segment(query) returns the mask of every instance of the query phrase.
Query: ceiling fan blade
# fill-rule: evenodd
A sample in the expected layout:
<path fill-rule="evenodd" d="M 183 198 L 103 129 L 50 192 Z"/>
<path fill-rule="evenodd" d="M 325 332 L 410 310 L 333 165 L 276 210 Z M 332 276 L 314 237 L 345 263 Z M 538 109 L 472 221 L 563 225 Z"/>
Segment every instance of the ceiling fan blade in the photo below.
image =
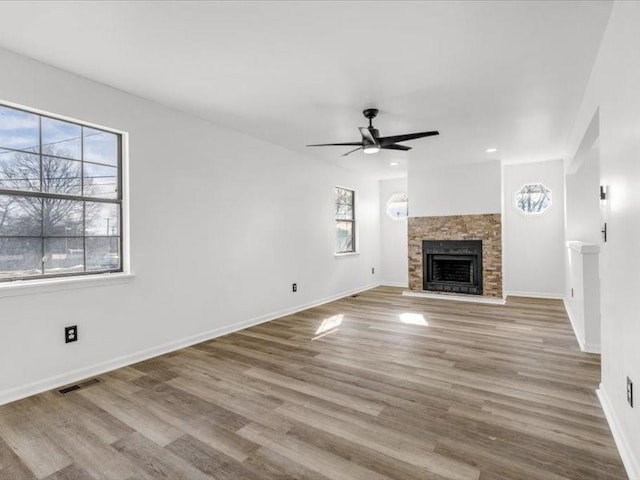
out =
<path fill-rule="evenodd" d="M 334 143 L 318 144 L 314 144 L 306 145 L 307 147 L 324 146 L 361 146 L 363 142 L 347 142 L 345 143 Z"/>
<path fill-rule="evenodd" d="M 365 140 L 375 145 L 377 142 L 368 128 L 364 127 L 358 127 L 359 131 L 360 131 L 363 138 Z"/>
<path fill-rule="evenodd" d="M 412 147 L 396 144 L 389 144 L 391 145 L 382 146 L 379 148 L 384 149 L 398 150 L 407 151 L 412 149 Z"/>
<path fill-rule="evenodd" d="M 362 149 L 362 146 L 361 146 L 357 148 L 348 152 L 347 152 L 342 155 L 343 157 L 355 152 Z"/>
<path fill-rule="evenodd" d="M 421 132 L 409 134 L 400 135 L 385 137 L 381 137 L 377 140 L 381 146 L 384 146 L 400 142 L 421 138 L 430 136 L 439 135 L 439 131 L 430 131 L 426 132 Z"/>

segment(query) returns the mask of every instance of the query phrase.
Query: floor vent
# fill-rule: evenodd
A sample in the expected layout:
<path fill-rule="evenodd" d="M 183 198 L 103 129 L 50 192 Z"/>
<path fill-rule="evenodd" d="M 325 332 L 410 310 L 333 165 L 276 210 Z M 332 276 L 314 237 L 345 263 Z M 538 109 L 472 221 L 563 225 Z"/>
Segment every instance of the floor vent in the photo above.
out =
<path fill-rule="evenodd" d="M 99 383 L 99 379 L 91 379 L 86 381 L 76 384 L 65 387 L 62 388 L 58 390 L 62 395 L 81 389 L 86 388 L 97 383 Z"/>
<path fill-rule="evenodd" d="M 350 297 L 352 298 L 356 298 L 360 295 L 359 294 L 355 294 Z"/>

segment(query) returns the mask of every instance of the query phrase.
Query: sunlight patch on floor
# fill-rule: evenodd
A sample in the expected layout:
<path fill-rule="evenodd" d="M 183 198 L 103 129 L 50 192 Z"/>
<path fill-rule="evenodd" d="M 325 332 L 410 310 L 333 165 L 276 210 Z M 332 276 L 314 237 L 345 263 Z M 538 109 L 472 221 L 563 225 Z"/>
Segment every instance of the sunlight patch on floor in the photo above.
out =
<path fill-rule="evenodd" d="M 340 314 L 324 319 L 316 331 L 315 334 L 314 340 L 321 337 L 337 331 L 343 320 L 344 316 L 343 314 Z"/>
<path fill-rule="evenodd" d="M 412 313 L 407 312 L 399 315 L 399 317 L 401 322 L 407 324 L 423 326 L 428 326 L 428 323 L 422 314 Z"/>

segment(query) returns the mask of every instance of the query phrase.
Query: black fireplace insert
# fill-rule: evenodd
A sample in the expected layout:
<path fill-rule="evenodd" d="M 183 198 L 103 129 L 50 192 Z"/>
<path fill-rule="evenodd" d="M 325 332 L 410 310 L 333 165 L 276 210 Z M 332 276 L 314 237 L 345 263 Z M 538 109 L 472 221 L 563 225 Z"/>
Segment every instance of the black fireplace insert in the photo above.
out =
<path fill-rule="evenodd" d="M 483 291 L 482 274 L 482 240 L 424 240 L 422 249 L 423 257 L 423 290 L 482 295 Z"/>

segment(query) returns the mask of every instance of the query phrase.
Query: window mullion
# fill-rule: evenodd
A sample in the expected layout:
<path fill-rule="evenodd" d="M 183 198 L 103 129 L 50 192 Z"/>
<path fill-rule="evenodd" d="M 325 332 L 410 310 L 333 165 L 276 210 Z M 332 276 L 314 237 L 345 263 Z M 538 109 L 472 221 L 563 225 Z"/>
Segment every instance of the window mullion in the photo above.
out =
<path fill-rule="evenodd" d="M 0 199 L 16 206 L 11 212 L 10 227 L 2 232 L 0 240 L 9 239 L 7 256 L 4 250 L 0 266 L 0 282 L 84 275 L 123 271 L 123 188 L 123 135 L 116 132 L 93 127 L 58 117 L 40 114 L 33 111 L 0 104 L 2 111 L 19 119 L 25 118 L 24 129 L 29 129 L 23 140 L 15 141 L 12 129 L 0 131 L 0 146 L 16 157 L 15 168 L 6 182 L 0 185 Z M 103 231 L 102 223 L 107 222 L 107 232 Z M 81 191 L 77 194 L 78 174 Z M 88 267 L 89 257 L 93 268 Z M 118 234 L 110 233 L 117 229 Z"/>

